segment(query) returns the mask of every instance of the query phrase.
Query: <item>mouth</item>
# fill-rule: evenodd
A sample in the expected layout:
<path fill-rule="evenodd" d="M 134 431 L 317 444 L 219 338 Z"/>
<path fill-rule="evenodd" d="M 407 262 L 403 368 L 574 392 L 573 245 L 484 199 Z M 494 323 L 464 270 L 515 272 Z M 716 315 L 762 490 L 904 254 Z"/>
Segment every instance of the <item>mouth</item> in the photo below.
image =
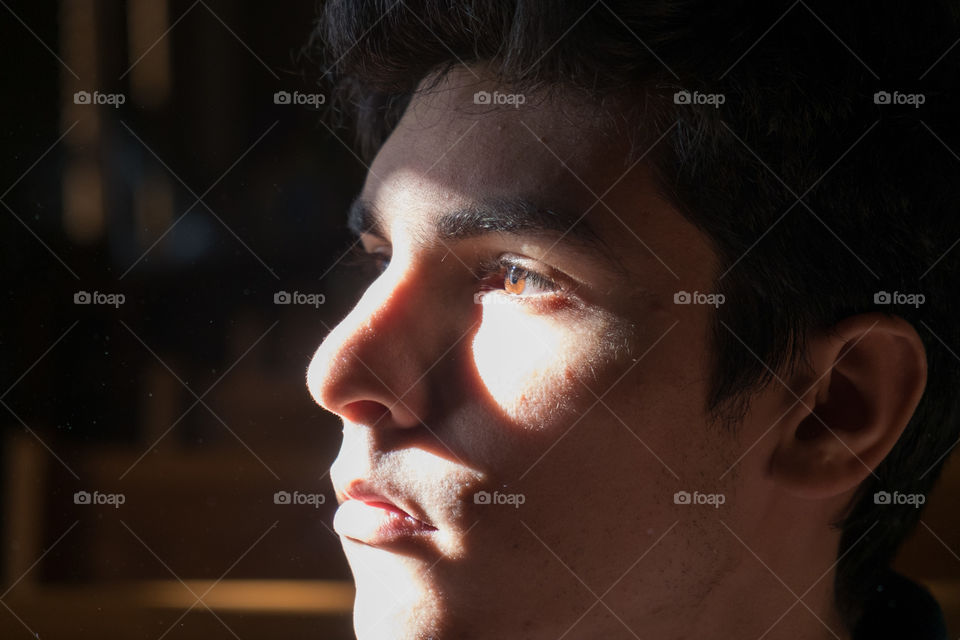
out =
<path fill-rule="evenodd" d="M 372 546 L 386 546 L 394 542 L 429 536 L 438 530 L 422 518 L 410 514 L 412 507 L 403 508 L 391 499 L 362 481 L 354 481 L 348 485 L 347 489 L 339 493 L 342 503 L 337 510 L 333 522 L 334 531 L 339 535 Z"/>

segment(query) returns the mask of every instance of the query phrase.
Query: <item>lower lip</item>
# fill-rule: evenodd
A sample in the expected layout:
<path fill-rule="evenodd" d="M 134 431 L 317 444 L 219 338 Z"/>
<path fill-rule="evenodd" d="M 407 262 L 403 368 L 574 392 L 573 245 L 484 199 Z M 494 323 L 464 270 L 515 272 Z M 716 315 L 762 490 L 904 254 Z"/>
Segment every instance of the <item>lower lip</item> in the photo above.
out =
<path fill-rule="evenodd" d="M 435 531 L 435 528 L 413 518 L 392 505 L 378 502 L 366 502 L 350 499 L 340 505 L 336 512 L 333 523 L 333 527 L 337 534 L 374 546 L 385 544 L 396 540 L 427 535 Z"/>

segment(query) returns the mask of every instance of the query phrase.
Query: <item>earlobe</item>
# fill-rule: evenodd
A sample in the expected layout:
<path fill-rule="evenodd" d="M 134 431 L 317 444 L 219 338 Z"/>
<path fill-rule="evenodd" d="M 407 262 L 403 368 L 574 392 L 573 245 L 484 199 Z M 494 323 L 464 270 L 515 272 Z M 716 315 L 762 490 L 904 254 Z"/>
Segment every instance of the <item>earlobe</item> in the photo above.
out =
<path fill-rule="evenodd" d="M 827 332 L 810 338 L 807 347 L 809 368 L 795 376 L 793 393 L 783 388 L 783 401 L 791 408 L 781 420 L 777 430 L 780 436 L 769 464 L 774 480 L 791 494 L 810 499 L 824 499 L 850 491 L 868 477 L 895 446 L 918 405 L 926 384 L 926 356 L 922 341 L 913 326 L 901 318 L 878 313 L 869 313 L 848 317 Z"/>

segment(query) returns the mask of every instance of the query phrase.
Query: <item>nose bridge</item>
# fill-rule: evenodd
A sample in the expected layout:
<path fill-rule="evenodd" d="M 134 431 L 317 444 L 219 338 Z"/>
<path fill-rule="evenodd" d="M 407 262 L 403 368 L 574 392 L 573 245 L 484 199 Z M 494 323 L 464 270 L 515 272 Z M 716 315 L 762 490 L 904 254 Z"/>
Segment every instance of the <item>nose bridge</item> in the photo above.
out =
<path fill-rule="evenodd" d="M 330 333 L 317 350 L 308 370 L 308 386 L 316 401 L 326 409 L 351 422 L 366 423 L 391 423 L 396 426 L 415 427 L 427 419 L 429 376 L 423 375 L 442 351 L 437 350 L 438 323 L 444 322 L 444 317 L 429 312 L 430 306 L 423 298 L 425 291 L 419 290 L 413 277 L 389 279 L 386 273 L 372 284 L 352 310 Z"/>

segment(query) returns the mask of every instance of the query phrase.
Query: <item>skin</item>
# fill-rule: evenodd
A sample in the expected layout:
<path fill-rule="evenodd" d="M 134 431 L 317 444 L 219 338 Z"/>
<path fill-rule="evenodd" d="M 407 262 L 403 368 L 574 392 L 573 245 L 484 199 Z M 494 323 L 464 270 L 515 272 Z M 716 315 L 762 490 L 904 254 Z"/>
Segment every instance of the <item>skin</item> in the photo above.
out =
<path fill-rule="evenodd" d="M 898 318 L 874 314 L 849 317 L 829 331 L 811 333 L 806 365 L 755 392 L 744 422 L 731 431 L 714 424 L 704 408 L 712 364 L 711 330 L 714 306 L 673 304 L 676 291 L 711 292 L 719 265 L 709 240 L 659 194 L 646 162 L 629 165 L 623 138 L 594 131 L 591 107 L 561 90 L 548 97 L 529 96 L 523 107 L 473 105 L 474 91 L 510 90 L 458 69 L 434 89 L 417 96 L 372 165 L 361 195 L 383 217 L 383 233 L 362 235 L 364 250 L 390 256 L 390 263 L 318 349 L 308 370 L 308 386 L 316 402 L 343 420 L 343 445 L 330 473 L 339 495 L 350 480 L 363 477 L 405 497 L 438 529 L 434 536 L 389 550 L 340 536 L 356 580 L 355 627 L 359 638 L 772 638 L 848 638 L 831 601 L 839 532 L 830 527 L 861 482 L 894 446 L 919 401 L 926 381 L 925 352 L 914 328 Z M 540 206 L 588 212 L 585 221 L 608 248 L 612 261 L 575 247 L 558 233 L 494 233 L 454 241 L 437 237 L 436 220 L 448 211 L 493 197 L 522 197 Z M 523 257 L 526 268 L 553 276 L 561 290 L 552 293 L 532 285 L 516 296 L 505 289 L 503 274 L 477 279 L 480 263 L 503 254 Z M 474 493 L 482 490 L 524 495 L 523 505 L 474 504 Z M 674 503 L 677 491 L 723 495 L 723 505 Z"/>

